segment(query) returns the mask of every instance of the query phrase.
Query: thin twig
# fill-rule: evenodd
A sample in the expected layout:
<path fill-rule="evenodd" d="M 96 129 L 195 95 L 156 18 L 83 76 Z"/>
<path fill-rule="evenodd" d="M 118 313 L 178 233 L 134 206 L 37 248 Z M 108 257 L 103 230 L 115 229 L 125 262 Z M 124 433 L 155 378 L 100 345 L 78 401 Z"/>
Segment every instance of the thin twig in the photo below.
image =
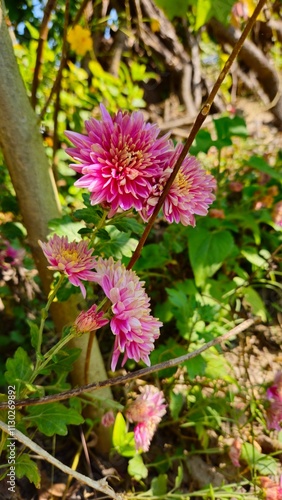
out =
<path fill-rule="evenodd" d="M 186 156 L 198 132 L 211 109 L 211 106 L 218 91 L 221 85 L 228 73 L 233 63 L 237 57 L 259 14 L 266 0 L 259 0 L 259 1 L 252 15 L 248 21 L 239 39 L 236 43 L 230 55 L 218 77 L 209 95 L 207 100 L 200 111 L 196 119 L 189 135 L 184 145 L 181 153 L 165 186 L 153 213 L 148 222 L 137 246 L 127 266 L 127 269 L 131 269 L 140 256 L 141 252 L 158 214 L 163 204 L 180 168 L 182 163 Z"/>
<path fill-rule="evenodd" d="M 58 92 L 60 88 L 61 82 L 62 73 L 66 63 L 67 47 L 67 33 L 69 22 L 69 0 L 65 0 L 65 9 L 64 28 L 63 32 L 62 53 L 61 60 L 55 81 L 53 87 L 51 88 L 49 96 L 40 114 L 39 119 L 42 120 L 51 101 L 55 92 Z"/>
<path fill-rule="evenodd" d="M 48 1 L 44 10 L 44 14 L 39 33 L 39 38 L 36 56 L 36 60 L 32 84 L 31 95 L 31 103 L 33 108 L 35 108 L 37 102 L 37 98 L 36 94 L 38 86 L 40 69 L 43 62 L 43 55 L 42 57 L 44 44 L 46 42 L 48 34 L 48 24 L 52 11 L 55 6 L 57 0 L 48 0 Z"/>
<path fill-rule="evenodd" d="M 114 492 L 114 491 L 108 484 L 105 478 L 103 478 L 100 480 L 96 481 L 87 477 L 82 474 L 75 471 L 61 462 L 55 458 L 42 448 L 21 432 L 16 429 L 13 429 L 13 438 L 20 442 L 44 459 L 65 473 L 71 476 L 98 491 L 102 492 L 112 498 L 116 500 L 123 500 L 123 495 Z M 0 427 L 5 433 L 10 434 L 9 428 L 7 424 L 0 420 Z"/>
<path fill-rule="evenodd" d="M 104 387 L 109 387 L 127 383 L 128 382 L 146 376 L 164 369 L 171 368 L 196 357 L 203 352 L 212 347 L 227 341 L 228 339 L 241 333 L 260 321 L 260 319 L 249 319 L 244 321 L 223 335 L 212 340 L 202 346 L 198 349 L 190 353 L 157 364 L 125 375 L 75 388 L 55 395 L 50 395 L 39 399 L 17 400 L 13 403 L 17 407 L 23 407 L 33 405 L 39 405 L 57 401 L 62 401 L 81 394 L 94 391 Z M 0 410 L 8 408 L 8 403 L 0 403 Z"/>

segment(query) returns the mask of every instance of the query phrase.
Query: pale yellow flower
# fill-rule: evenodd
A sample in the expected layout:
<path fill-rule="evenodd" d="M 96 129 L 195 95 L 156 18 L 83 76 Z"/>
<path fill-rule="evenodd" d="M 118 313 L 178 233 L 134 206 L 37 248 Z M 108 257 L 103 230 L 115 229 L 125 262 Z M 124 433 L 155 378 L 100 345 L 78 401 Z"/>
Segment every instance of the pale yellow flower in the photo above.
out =
<path fill-rule="evenodd" d="M 79 25 L 75 25 L 69 32 L 67 36 L 67 40 L 69 43 L 72 50 L 78 55 L 84 55 L 93 48 L 93 44 L 90 31 L 87 29 L 83 28 Z"/>

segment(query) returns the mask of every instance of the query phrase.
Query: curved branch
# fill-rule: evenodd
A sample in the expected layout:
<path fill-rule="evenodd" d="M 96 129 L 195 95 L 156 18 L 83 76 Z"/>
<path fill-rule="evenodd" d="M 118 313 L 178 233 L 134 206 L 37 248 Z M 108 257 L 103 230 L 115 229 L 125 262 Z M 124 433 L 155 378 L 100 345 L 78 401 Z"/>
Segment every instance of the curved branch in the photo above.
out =
<path fill-rule="evenodd" d="M 192 352 L 173 359 L 168 360 L 132 373 L 95 383 L 90 384 L 67 391 L 59 394 L 47 396 L 39 399 L 19 400 L 14 402 L 16 407 L 23 407 L 33 405 L 40 405 L 56 401 L 66 400 L 74 396 L 94 391 L 106 387 L 115 386 L 120 384 L 124 384 L 128 382 L 148 375 L 159 371 L 165 369 L 180 365 L 182 363 L 194 358 L 208 349 L 212 347 L 220 344 L 245 331 L 253 325 L 260 322 L 262 320 L 250 318 L 241 323 L 223 335 L 212 340 L 202 346 L 198 349 Z M 0 410 L 8 408 L 8 403 L 0 403 Z"/>
<path fill-rule="evenodd" d="M 55 458 L 46 451 L 17 429 L 13 429 L 13 438 L 20 442 L 30 449 L 35 453 L 68 475 L 89 486 L 95 490 L 99 491 L 116 500 L 122 500 L 123 496 L 121 494 L 115 493 L 113 489 L 109 486 L 105 478 L 96 481 L 76 471 L 65 465 L 61 462 Z M 6 434 L 10 434 L 9 426 L 0 420 L 0 427 Z"/>

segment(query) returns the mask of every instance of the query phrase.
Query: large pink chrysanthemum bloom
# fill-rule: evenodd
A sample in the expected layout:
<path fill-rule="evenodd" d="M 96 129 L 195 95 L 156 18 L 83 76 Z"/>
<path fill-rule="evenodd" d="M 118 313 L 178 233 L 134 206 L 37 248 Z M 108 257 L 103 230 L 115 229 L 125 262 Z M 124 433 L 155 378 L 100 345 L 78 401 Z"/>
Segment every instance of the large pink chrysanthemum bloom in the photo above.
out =
<path fill-rule="evenodd" d="M 125 414 L 129 422 L 136 422 L 137 424 L 134 429 L 134 435 L 136 450 L 139 451 L 147 452 L 158 425 L 166 412 L 166 406 L 163 395 L 163 392 L 158 390 L 157 388 L 151 385 L 145 385 L 144 387 L 140 387 L 141 394 L 136 397 L 136 398 L 128 407 Z"/>
<path fill-rule="evenodd" d="M 212 193 L 216 186 L 216 182 L 212 175 L 208 174 L 204 171 L 196 158 L 192 156 L 186 156 L 164 202 L 162 209 L 165 217 L 169 223 L 175 222 L 177 223 L 181 222 L 185 226 L 190 225 L 195 226 L 195 214 L 203 216 L 207 214 L 208 206 L 214 201 L 215 197 Z M 168 157 L 164 171 L 156 183 L 148 199 L 144 208 L 141 212 L 142 217 L 146 220 L 151 216 L 167 181 L 178 158 L 184 146 L 179 143 L 175 149 Z"/>
<path fill-rule="evenodd" d="M 95 281 L 95 274 L 92 270 L 96 262 L 96 258 L 92 256 L 92 249 L 89 249 L 86 241 L 74 242 L 69 242 L 67 236 L 59 237 L 58 235 L 54 235 L 45 243 L 38 241 L 47 259 L 51 265 L 47 267 L 51 270 L 58 271 L 65 274 L 73 285 L 80 287 L 84 299 L 86 295 L 86 290 L 81 280 Z"/>
<path fill-rule="evenodd" d="M 93 304 L 87 311 L 82 311 L 77 317 L 74 323 L 74 328 L 77 334 L 80 335 L 84 333 L 88 333 L 96 330 L 107 324 L 109 321 L 104 315 L 103 311 L 97 312 L 97 305 Z"/>
<path fill-rule="evenodd" d="M 91 203 L 94 205 L 102 203 L 110 207 L 110 217 L 120 208 L 126 210 L 133 208 L 139 211 L 150 194 L 154 179 L 160 175 L 163 169 L 163 164 L 168 151 L 172 148 L 172 144 L 166 136 L 158 138 L 160 130 L 156 124 L 145 123 L 142 112 L 124 113 L 120 111 L 112 117 L 101 104 L 102 122 L 92 118 L 85 122 L 87 136 L 67 130 L 66 135 L 74 145 L 74 148 L 67 148 L 66 152 L 80 163 L 69 166 L 83 176 L 74 185 L 90 190 L 91 196 Z"/>
<path fill-rule="evenodd" d="M 137 362 L 143 360 L 145 364 L 150 365 L 149 353 L 154 349 L 154 342 L 160 335 L 159 329 L 163 324 L 150 314 L 150 300 L 144 289 L 144 282 L 141 282 L 135 272 L 131 270 L 127 270 L 120 261 L 116 262 L 111 258 L 105 259 L 99 258 L 94 266 L 96 270 L 95 281 L 100 284 L 105 294 L 112 303 L 112 309 L 113 317 L 110 323 L 111 329 L 115 337 L 114 350 L 110 369 L 115 370 L 120 354 L 124 353 L 122 365 L 124 365 L 127 359 L 133 359 Z"/>

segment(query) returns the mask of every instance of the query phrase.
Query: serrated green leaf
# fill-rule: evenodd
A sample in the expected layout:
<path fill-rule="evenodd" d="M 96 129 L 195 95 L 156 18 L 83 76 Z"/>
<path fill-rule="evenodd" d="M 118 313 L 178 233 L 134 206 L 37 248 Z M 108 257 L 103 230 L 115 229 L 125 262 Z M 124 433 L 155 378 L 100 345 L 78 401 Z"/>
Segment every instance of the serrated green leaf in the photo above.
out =
<path fill-rule="evenodd" d="M 197 227 L 190 231 L 189 232 L 189 246 L 188 248 L 191 265 L 194 273 L 196 285 L 199 286 L 203 286 L 207 278 L 211 277 L 219 270 L 226 258 L 232 251 L 234 248 L 234 243 L 233 238 L 230 232 L 226 230 L 209 231 L 202 227 Z"/>
<path fill-rule="evenodd" d="M 128 472 L 135 480 L 140 481 L 141 479 L 145 479 L 148 475 L 148 470 L 145 465 L 143 461 L 142 456 L 138 454 L 137 453 L 134 457 L 129 460 L 128 467 Z"/>
<path fill-rule="evenodd" d="M 139 223 L 139 222 L 132 218 L 124 218 L 122 219 L 117 221 L 113 221 L 113 225 L 120 231 L 128 233 L 129 231 L 137 235 L 141 235 L 143 233 L 144 229 L 143 225 Z"/>
<path fill-rule="evenodd" d="M 152 482 L 151 483 L 151 487 L 152 495 L 157 497 L 165 495 L 167 492 L 167 481 L 168 479 L 167 474 L 161 474 L 157 477 L 153 478 Z"/>
<path fill-rule="evenodd" d="M 259 452 L 252 443 L 245 442 L 242 446 L 240 458 L 246 462 L 250 467 L 256 470 L 263 475 L 271 475 L 275 476 L 277 473 L 278 462 L 272 457 L 268 455 L 265 455 Z"/>
<path fill-rule="evenodd" d="M 73 214 L 75 218 L 79 220 L 83 220 L 87 223 L 93 224 L 96 225 L 100 222 L 102 214 L 102 210 L 98 212 L 94 210 L 92 206 L 76 210 Z"/>
<path fill-rule="evenodd" d="M 183 395 L 180 393 L 176 393 L 173 391 L 171 391 L 170 394 L 170 398 L 169 407 L 172 418 L 175 420 L 179 417 L 180 412 L 183 406 L 184 400 Z"/>
<path fill-rule="evenodd" d="M 16 351 L 13 358 L 9 358 L 6 363 L 7 370 L 5 373 L 5 378 L 8 384 L 15 385 L 17 392 L 17 396 L 19 395 L 21 390 L 30 379 L 33 372 L 33 365 L 25 350 L 20 346 Z"/>
<path fill-rule="evenodd" d="M 37 347 L 39 335 L 39 327 L 33 321 L 27 320 L 28 326 L 29 324 L 30 329 L 31 345 L 36 349 Z"/>
<path fill-rule="evenodd" d="M 81 348 L 65 348 L 63 349 L 62 349 L 57 353 L 56 358 L 51 361 L 48 365 L 48 370 L 54 370 L 58 375 L 62 374 L 66 372 L 67 373 L 71 371 L 73 364 L 78 358 L 81 352 Z"/>
<path fill-rule="evenodd" d="M 84 422 L 83 418 L 75 409 L 67 407 L 60 403 L 51 403 L 46 405 L 34 406 L 30 406 L 27 410 L 29 415 L 25 417 L 30 423 L 34 424 L 38 427 L 39 431 L 48 436 L 52 436 L 56 434 L 64 436 L 68 433 L 67 425 L 78 425 Z"/>
<path fill-rule="evenodd" d="M 34 483 L 35 487 L 38 488 L 40 487 L 40 482 L 41 480 L 39 471 L 37 465 L 34 461 L 33 462 L 28 454 L 22 454 L 16 459 L 16 463 L 15 468 L 16 477 L 20 479 L 23 477 L 27 477 L 28 478 L 30 482 Z"/>
<path fill-rule="evenodd" d="M 99 229 L 96 234 L 99 239 L 103 241 L 108 241 L 106 242 L 110 241 L 111 237 L 110 236 L 106 230 L 107 229 Z"/>

